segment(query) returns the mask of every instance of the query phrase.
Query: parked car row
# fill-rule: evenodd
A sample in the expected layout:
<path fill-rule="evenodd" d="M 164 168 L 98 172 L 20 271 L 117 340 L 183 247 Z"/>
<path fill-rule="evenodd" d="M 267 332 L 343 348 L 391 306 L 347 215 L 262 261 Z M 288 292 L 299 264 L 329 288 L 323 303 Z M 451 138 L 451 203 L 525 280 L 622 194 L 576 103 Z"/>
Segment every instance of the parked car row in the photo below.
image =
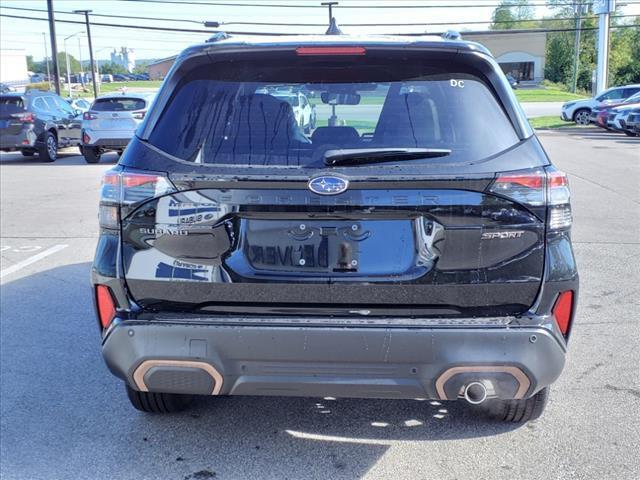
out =
<path fill-rule="evenodd" d="M 638 136 L 639 132 L 635 122 L 635 115 L 640 108 L 640 84 L 630 85 L 610 88 L 599 95 L 589 99 L 567 102 L 562 107 L 561 118 L 566 121 L 573 121 L 580 125 L 594 124 L 605 129 L 622 132 L 630 136 Z"/>
<path fill-rule="evenodd" d="M 121 154 L 133 136 L 137 127 L 144 117 L 149 106 L 151 98 L 150 94 L 112 94 L 99 97 L 92 103 L 84 99 L 65 99 L 50 91 L 30 90 L 23 93 L 8 92 L 0 95 L 0 151 L 20 151 L 26 158 L 38 154 L 41 161 L 52 162 L 57 159 L 59 148 L 78 146 L 87 163 L 97 163 L 104 152 L 113 150 Z"/>

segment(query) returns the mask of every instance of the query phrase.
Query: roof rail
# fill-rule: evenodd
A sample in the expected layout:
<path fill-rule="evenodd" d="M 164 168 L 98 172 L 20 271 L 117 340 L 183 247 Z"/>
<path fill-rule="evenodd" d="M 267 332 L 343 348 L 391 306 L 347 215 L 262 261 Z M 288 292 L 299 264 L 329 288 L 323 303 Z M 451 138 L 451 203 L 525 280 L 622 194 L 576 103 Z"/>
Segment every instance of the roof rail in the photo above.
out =
<path fill-rule="evenodd" d="M 229 34 L 225 32 L 217 32 L 205 41 L 207 42 L 205 43 L 211 43 L 221 41 L 230 38 Z"/>
<path fill-rule="evenodd" d="M 453 30 L 448 30 L 442 34 L 441 38 L 449 40 L 462 40 L 462 36 L 459 31 Z"/>

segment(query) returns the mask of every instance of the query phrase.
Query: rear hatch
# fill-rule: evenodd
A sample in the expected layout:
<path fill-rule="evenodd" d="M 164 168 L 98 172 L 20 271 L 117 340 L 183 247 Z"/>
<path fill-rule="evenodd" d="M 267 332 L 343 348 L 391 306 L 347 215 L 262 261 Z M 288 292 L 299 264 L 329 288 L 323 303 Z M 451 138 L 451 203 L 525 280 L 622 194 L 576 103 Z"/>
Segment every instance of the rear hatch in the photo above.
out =
<path fill-rule="evenodd" d="M 256 315 L 415 316 L 475 316 L 514 315 L 528 310 L 537 295 L 543 274 L 545 231 L 544 183 L 547 160 L 535 138 L 522 141 L 488 77 L 458 60 L 437 67 L 423 55 L 401 63 L 388 54 L 368 53 L 351 59 L 347 70 L 345 59 L 294 54 L 275 62 L 271 59 L 225 62 L 192 69 L 162 105 L 144 140 L 135 139 L 122 159 L 125 206 L 121 209 L 124 273 L 130 293 L 138 304 L 147 309 Z M 308 135 L 301 130 L 289 105 L 274 93 L 302 90 L 325 116 L 318 115 L 317 127 Z M 138 170 L 141 166 L 159 173 Z"/>
<path fill-rule="evenodd" d="M 5 135 L 16 135 L 21 132 L 25 120 L 27 117 L 25 98 L 15 95 L 7 95 L 5 96 L 0 96 L 0 134 Z"/>
<path fill-rule="evenodd" d="M 90 120 L 89 127 L 94 130 L 105 131 L 122 131 L 133 132 L 144 117 L 147 106 L 146 100 L 138 98 L 122 96 L 122 97 L 97 98 L 84 118 Z"/>

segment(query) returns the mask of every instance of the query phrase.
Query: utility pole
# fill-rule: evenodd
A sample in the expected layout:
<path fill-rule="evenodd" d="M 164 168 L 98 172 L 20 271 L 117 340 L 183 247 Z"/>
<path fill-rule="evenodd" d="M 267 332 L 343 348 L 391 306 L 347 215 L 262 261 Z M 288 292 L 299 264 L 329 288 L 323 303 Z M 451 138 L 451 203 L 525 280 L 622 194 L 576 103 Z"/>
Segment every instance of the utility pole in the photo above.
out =
<path fill-rule="evenodd" d="M 609 30 L 610 12 L 615 11 L 615 0 L 594 0 L 593 5 L 593 9 L 594 13 L 599 15 L 598 32 L 597 72 L 596 77 L 596 95 L 607 89 L 608 81 L 608 66 L 609 44 Z"/>
<path fill-rule="evenodd" d="M 81 14 L 85 14 L 86 31 L 88 39 L 89 52 L 90 60 L 90 67 L 94 94 L 94 98 L 97 98 L 98 94 L 97 79 L 97 75 L 95 69 L 91 36 L 89 14 L 93 10 L 74 10 L 73 13 Z"/>
<path fill-rule="evenodd" d="M 45 58 L 47 75 L 47 79 L 49 86 L 49 90 L 51 90 L 51 81 L 49 65 L 49 61 L 47 48 L 46 33 L 42 31 L 44 46 L 45 54 Z"/>
<path fill-rule="evenodd" d="M 52 55 L 52 61 L 53 71 L 55 90 L 58 95 L 60 94 L 60 76 L 59 67 L 57 59 L 57 49 L 55 27 L 55 22 L 53 4 L 53 0 L 47 0 L 48 16 Z"/>
<path fill-rule="evenodd" d="M 572 86 L 572 92 L 575 93 L 577 89 L 577 85 L 579 70 L 580 44 L 581 31 L 583 7 L 582 0 L 577 0 L 579 1 L 574 2 L 574 8 L 576 24 L 575 26 L 576 30 L 575 34 L 574 55 L 573 79 Z"/>

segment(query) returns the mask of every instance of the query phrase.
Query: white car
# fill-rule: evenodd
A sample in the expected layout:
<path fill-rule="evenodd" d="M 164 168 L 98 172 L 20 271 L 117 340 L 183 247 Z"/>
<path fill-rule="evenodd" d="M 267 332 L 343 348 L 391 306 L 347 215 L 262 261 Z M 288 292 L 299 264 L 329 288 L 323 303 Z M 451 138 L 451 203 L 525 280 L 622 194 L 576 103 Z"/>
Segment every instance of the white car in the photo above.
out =
<path fill-rule="evenodd" d="M 299 125 L 304 131 L 305 133 L 309 133 L 316 127 L 316 116 L 315 107 L 309 103 L 307 96 L 301 92 L 281 91 L 277 91 L 270 94 L 273 96 L 288 103 L 292 106 L 295 117 Z"/>
<path fill-rule="evenodd" d="M 82 129 L 82 142 L 81 151 L 87 163 L 97 163 L 104 152 L 110 150 L 114 150 L 121 154 L 134 135 L 135 131 L 144 118 L 151 103 L 152 94 L 140 94 L 120 93 L 101 96 L 95 100 L 88 111 L 83 114 Z"/>
<path fill-rule="evenodd" d="M 83 113 L 89 110 L 91 106 L 91 102 L 85 99 L 81 98 L 65 98 L 65 99 L 77 113 Z"/>
<path fill-rule="evenodd" d="M 567 102 L 562 106 L 561 115 L 562 120 L 567 121 L 573 121 L 580 125 L 589 125 L 591 110 L 601 103 L 607 104 L 620 102 L 625 99 L 635 94 L 640 91 L 640 84 L 617 87 L 613 87 L 606 90 L 599 95 L 592 98 Z"/>

